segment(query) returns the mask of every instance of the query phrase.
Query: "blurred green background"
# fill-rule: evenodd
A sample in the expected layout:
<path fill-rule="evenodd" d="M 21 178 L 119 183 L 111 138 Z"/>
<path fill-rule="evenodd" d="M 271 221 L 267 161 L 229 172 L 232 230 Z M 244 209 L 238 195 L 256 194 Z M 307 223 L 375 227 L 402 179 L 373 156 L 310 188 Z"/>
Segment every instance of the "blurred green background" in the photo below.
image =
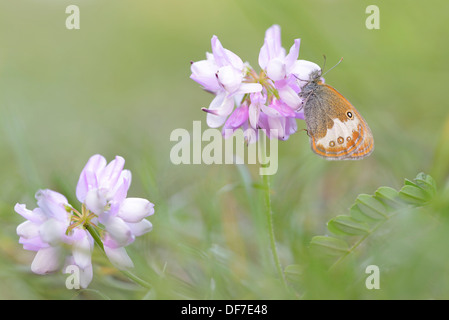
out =
<path fill-rule="evenodd" d="M 449 105 L 444 86 L 449 72 L 449 25 L 447 21 L 449 2 L 343 0 L 276 1 L 260 0 L 230 1 L 74 0 L 18 1 L 0 0 L 0 299 L 94 299 L 104 297 L 126 299 L 279 299 L 299 298 L 362 299 L 449 298 L 448 226 L 444 220 L 430 232 L 421 228 L 433 219 L 433 211 L 418 214 L 384 231 L 385 242 L 369 248 L 359 258 L 349 259 L 341 270 L 329 274 L 323 265 L 309 256 L 308 245 L 313 235 L 326 234 L 326 221 L 346 212 L 359 193 L 373 194 L 380 185 L 401 188 L 404 178 L 414 178 L 419 171 L 431 173 L 443 189 L 449 166 Z M 190 61 L 204 60 L 212 35 L 217 35 L 224 47 L 236 53 L 258 70 L 258 54 L 263 42 L 265 30 L 273 24 L 281 25 L 283 46 L 289 50 L 295 38 L 301 38 L 300 58 L 321 64 L 325 53 L 328 67 L 344 57 L 343 62 L 326 76 L 326 80 L 352 102 L 370 125 L 377 145 L 374 154 L 362 161 L 327 162 L 312 153 L 306 133 L 300 130 L 286 141 L 279 143 L 279 170 L 271 177 L 273 216 L 281 265 L 311 266 L 292 291 L 286 292 L 277 278 L 271 259 L 268 242 L 257 166 L 211 165 L 172 165 L 169 156 L 171 147 L 170 132 L 177 128 L 192 129 L 192 121 L 200 120 L 206 129 L 205 114 L 200 108 L 208 106 L 212 97 L 190 78 Z M 65 194 L 74 206 L 78 206 L 74 193 L 80 172 L 89 157 L 98 152 L 111 161 L 115 155 L 123 156 L 134 177 L 129 196 L 148 198 L 156 205 L 156 214 L 149 219 L 155 228 L 127 248 L 136 265 L 135 273 L 153 284 L 154 289 L 149 292 L 129 282 L 111 266 L 98 249 L 94 253 L 94 278 L 88 290 L 75 292 L 65 288 L 65 276 L 61 274 L 42 276 L 32 274 L 29 269 L 34 253 L 21 249 L 15 229 L 24 219 L 12 210 L 16 202 L 35 208 L 34 194 L 40 188 L 49 188 Z M 366 264 L 381 265 L 381 290 L 367 290 L 364 285 Z M 67 30 L 65 8 L 71 4 L 79 5 L 81 16 L 81 30 Z M 367 30 L 365 8 L 373 3 L 380 8 L 380 30 Z M 304 121 L 298 121 L 299 130 L 305 128 Z"/>

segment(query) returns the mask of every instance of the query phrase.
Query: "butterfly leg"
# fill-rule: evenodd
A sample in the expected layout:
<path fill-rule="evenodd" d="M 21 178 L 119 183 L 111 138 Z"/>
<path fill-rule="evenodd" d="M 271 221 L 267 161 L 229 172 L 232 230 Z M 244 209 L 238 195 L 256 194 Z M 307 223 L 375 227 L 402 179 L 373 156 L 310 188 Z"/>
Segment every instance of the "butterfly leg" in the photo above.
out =
<path fill-rule="evenodd" d="M 304 130 L 309 137 L 311 137 L 309 133 L 308 129 L 301 129 Z"/>

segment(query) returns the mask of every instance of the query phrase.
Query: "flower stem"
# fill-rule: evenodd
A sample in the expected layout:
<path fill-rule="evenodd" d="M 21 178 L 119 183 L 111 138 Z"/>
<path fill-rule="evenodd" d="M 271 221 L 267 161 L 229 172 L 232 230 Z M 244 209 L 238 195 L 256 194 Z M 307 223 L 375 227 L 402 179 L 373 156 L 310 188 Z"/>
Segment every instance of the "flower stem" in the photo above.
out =
<path fill-rule="evenodd" d="M 279 258 L 277 251 L 276 244 L 272 215 L 271 198 L 270 175 L 263 175 L 263 184 L 265 207 L 265 212 L 269 234 L 270 244 L 272 254 L 275 266 L 278 274 L 284 286 L 287 288 L 287 284 L 285 278 Z M 266 159 L 266 145 L 268 138 L 265 138 L 263 143 L 258 143 L 259 150 L 262 156 L 262 161 L 261 165 L 262 167 L 267 164 Z"/>
<path fill-rule="evenodd" d="M 148 289 L 152 289 L 152 287 L 149 283 L 135 275 L 131 272 L 126 270 L 120 270 L 119 268 L 119 271 L 131 280 L 143 287 Z M 94 229 L 92 225 L 86 225 L 86 230 L 90 233 L 93 238 L 95 242 L 100 248 L 103 253 L 106 254 L 104 248 L 104 247 L 99 234 L 95 228 Z"/>

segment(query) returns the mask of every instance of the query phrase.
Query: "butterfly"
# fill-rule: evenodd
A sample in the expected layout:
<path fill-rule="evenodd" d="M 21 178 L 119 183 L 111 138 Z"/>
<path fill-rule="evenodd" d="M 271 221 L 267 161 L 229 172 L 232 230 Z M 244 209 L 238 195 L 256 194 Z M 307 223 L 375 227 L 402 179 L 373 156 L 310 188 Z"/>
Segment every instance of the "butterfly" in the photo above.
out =
<path fill-rule="evenodd" d="M 370 155 L 374 149 L 374 141 L 372 133 L 367 123 L 359 113 L 346 98 L 335 89 L 321 81 L 321 70 L 316 70 L 309 75 L 310 79 L 299 94 L 303 101 L 302 105 L 310 143 L 314 153 L 328 160 L 357 160 L 362 159 Z"/>

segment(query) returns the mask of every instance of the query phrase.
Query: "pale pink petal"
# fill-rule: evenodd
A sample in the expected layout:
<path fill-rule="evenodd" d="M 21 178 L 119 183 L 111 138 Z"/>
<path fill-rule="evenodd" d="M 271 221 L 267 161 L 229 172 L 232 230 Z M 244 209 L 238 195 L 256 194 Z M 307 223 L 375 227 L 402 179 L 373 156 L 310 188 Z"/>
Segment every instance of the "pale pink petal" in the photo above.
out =
<path fill-rule="evenodd" d="M 76 192 L 77 199 L 81 202 L 84 202 L 85 197 L 88 191 L 93 188 L 98 188 L 98 182 L 95 173 L 101 171 L 105 167 L 107 163 L 106 159 L 102 155 L 97 154 L 91 157 L 90 157 L 88 161 L 82 171 L 77 185 Z"/>
<path fill-rule="evenodd" d="M 152 226 L 151 222 L 145 219 L 143 219 L 143 220 L 137 223 L 128 223 L 128 225 L 131 231 L 134 236 L 140 236 L 152 230 Z"/>
<path fill-rule="evenodd" d="M 190 77 L 193 80 L 202 85 L 205 90 L 212 92 L 216 92 L 221 89 L 221 88 L 217 80 L 216 74 L 218 70 L 218 66 L 215 63 L 208 60 L 204 60 L 192 63 L 191 68 L 192 73 Z"/>
<path fill-rule="evenodd" d="M 39 209 L 38 208 L 33 210 L 33 211 L 26 209 L 26 205 L 17 203 L 14 208 L 15 211 L 19 214 L 26 219 L 36 223 L 42 223 L 46 218 L 44 213 Z"/>
<path fill-rule="evenodd" d="M 16 230 L 18 236 L 28 239 L 33 238 L 39 236 L 39 224 L 37 224 L 31 221 L 25 221 L 18 226 Z"/>
<path fill-rule="evenodd" d="M 304 120 L 305 118 L 303 109 L 300 109 L 302 110 L 296 112 L 295 114 L 295 118 Z"/>
<path fill-rule="evenodd" d="M 24 249 L 26 250 L 35 251 L 39 251 L 40 249 L 49 247 L 49 244 L 43 242 L 40 236 L 35 236 L 37 237 L 28 238 L 20 237 L 19 240 L 19 244 L 22 244 Z"/>
<path fill-rule="evenodd" d="M 302 99 L 299 97 L 298 93 L 294 91 L 291 87 L 287 85 L 288 86 L 283 86 L 278 88 L 278 91 L 280 99 L 284 102 L 284 104 L 291 108 L 292 110 L 296 110 L 300 107 L 302 103 Z M 287 114 L 284 115 L 289 116 L 293 116 L 295 115 L 291 112 Z"/>
<path fill-rule="evenodd" d="M 265 36 L 264 43 L 260 51 L 259 56 L 259 64 L 262 69 L 266 69 L 268 63 L 271 59 L 278 58 L 285 58 L 285 49 L 281 45 L 281 31 L 279 25 L 274 25 L 266 30 Z"/>
<path fill-rule="evenodd" d="M 311 73 L 317 71 L 321 71 L 321 68 L 316 64 L 312 62 L 305 60 L 298 60 L 296 61 L 295 61 L 290 71 L 290 72 L 296 76 L 298 80 L 300 80 L 302 85 L 306 84 L 308 81 L 313 80 L 310 77 Z"/>
<path fill-rule="evenodd" d="M 65 207 L 68 203 L 67 199 L 61 194 L 57 192 L 47 189 L 43 190 L 39 190 L 34 197 L 37 199 L 37 203 L 40 208 L 47 218 L 54 218 L 58 220 L 63 222 L 67 221 L 68 214 Z"/>
<path fill-rule="evenodd" d="M 257 129 L 257 124 L 259 120 L 260 109 L 258 105 L 252 103 L 249 107 L 249 113 L 248 111 L 249 117 L 249 121 L 252 128 Z"/>
<path fill-rule="evenodd" d="M 63 240 L 69 223 L 64 223 L 55 219 L 51 218 L 42 224 L 39 229 L 39 234 L 42 240 L 47 243 L 53 246 L 59 245 Z"/>
<path fill-rule="evenodd" d="M 294 44 L 291 48 L 288 54 L 285 58 L 285 63 L 286 69 L 288 73 L 291 73 L 291 68 L 293 67 L 295 62 L 296 62 L 299 55 L 300 43 L 300 39 L 296 39 L 294 40 Z"/>
<path fill-rule="evenodd" d="M 217 76 L 218 80 L 225 90 L 229 93 L 233 93 L 238 90 L 242 82 L 243 78 L 243 76 L 241 72 L 233 67 L 229 65 L 228 66 L 224 66 L 220 68 L 217 72 Z"/>
<path fill-rule="evenodd" d="M 242 83 L 239 88 L 236 92 L 236 94 L 240 94 L 253 93 L 261 92 L 263 88 L 261 84 L 257 83 Z"/>
<path fill-rule="evenodd" d="M 117 246 L 125 246 L 133 242 L 135 238 L 127 224 L 119 217 L 110 217 L 107 221 L 105 225 L 105 229 L 109 237 L 116 242 Z"/>
<path fill-rule="evenodd" d="M 111 201 L 118 202 L 118 203 L 122 201 L 127 197 L 127 193 L 130 186 L 132 180 L 132 176 L 130 171 L 128 170 L 123 170 L 119 179 L 119 183 L 116 184 L 114 188 L 108 194 L 108 195 L 111 199 Z"/>
<path fill-rule="evenodd" d="M 121 204 L 119 209 L 118 216 L 126 222 L 132 223 L 136 223 L 140 221 L 146 217 L 154 214 L 154 206 L 151 202 L 146 199 L 140 198 L 126 198 Z"/>
<path fill-rule="evenodd" d="M 121 270 L 126 270 L 134 267 L 132 260 L 130 258 L 127 253 L 125 248 L 121 247 L 117 248 L 111 248 L 107 246 L 104 247 L 105 251 L 105 252 L 112 264 Z"/>
<path fill-rule="evenodd" d="M 280 80 L 285 78 L 286 74 L 286 67 L 284 61 L 280 59 L 276 58 L 269 61 L 266 68 L 267 75 L 271 80 L 276 81 Z"/>
<path fill-rule="evenodd" d="M 78 268 L 79 274 L 79 283 L 81 288 L 87 288 L 88 286 L 91 282 L 93 278 L 93 271 L 92 264 L 88 264 L 85 268 L 81 268 L 76 262 L 73 256 L 69 256 L 66 260 L 65 264 L 63 268 L 63 273 L 65 274 L 70 273 L 67 268 L 69 266 L 75 266 Z"/>
<path fill-rule="evenodd" d="M 102 214 L 106 209 L 107 201 L 107 191 L 109 190 L 103 189 L 93 189 L 89 190 L 85 198 L 84 202 L 87 208 L 92 212 L 97 215 L 97 216 Z"/>
<path fill-rule="evenodd" d="M 104 188 L 110 190 L 114 188 L 120 177 L 125 163 L 124 157 L 116 156 L 116 158 L 109 163 L 105 168 L 97 173 L 99 181 L 99 188 Z"/>
<path fill-rule="evenodd" d="M 248 107 L 245 103 L 243 105 L 235 109 L 224 125 L 223 129 L 234 128 L 232 129 L 238 128 L 245 122 L 247 121 L 248 117 Z"/>
<path fill-rule="evenodd" d="M 91 254 L 93 247 L 93 239 L 85 230 L 79 230 L 85 233 L 83 238 L 73 243 L 72 248 L 72 252 L 75 263 L 82 269 L 88 268 L 90 266 L 91 268 Z"/>
<path fill-rule="evenodd" d="M 47 274 L 56 271 L 59 267 L 61 263 L 60 257 L 61 249 L 60 247 L 50 247 L 44 248 L 39 250 L 36 255 L 31 265 L 31 269 L 33 273 L 40 274 Z"/>
<path fill-rule="evenodd" d="M 234 107 L 234 102 L 233 98 L 228 96 L 224 93 L 216 96 L 211 103 L 209 107 L 206 111 L 208 112 L 207 117 L 207 123 L 209 127 L 214 128 L 220 127 L 226 120 L 226 119 L 232 111 Z"/>
<path fill-rule="evenodd" d="M 217 37 L 214 35 L 211 40 L 212 51 L 214 58 L 215 62 L 219 68 L 228 65 L 230 65 L 239 70 L 243 69 L 243 61 L 235 54 L 229 50 L 223 48 L 223 47 Z"/>

